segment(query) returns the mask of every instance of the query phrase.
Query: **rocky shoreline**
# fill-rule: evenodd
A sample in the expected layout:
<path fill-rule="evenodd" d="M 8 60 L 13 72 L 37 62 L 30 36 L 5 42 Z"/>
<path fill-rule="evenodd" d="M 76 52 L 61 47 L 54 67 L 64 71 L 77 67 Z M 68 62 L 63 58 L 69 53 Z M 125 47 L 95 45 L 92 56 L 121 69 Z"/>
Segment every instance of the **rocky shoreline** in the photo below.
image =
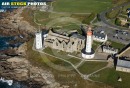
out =
<path fill-rule="evenodd" d="M 28 87 L 29 88 L 59 88 L 60 86 L 60 84 L 56 82 L 52 73 L 48 70 L 43 70 L 43 69 L 32 65 L 26 58 L 27 57 L 26 54 L 27 47 L 26 42 L 28 42 L 33 36 L 34 31 L 35 33 L 35 28 L 32 26 L 27 22 L 22 20 L 22 18 L 20 15 L 22 12 L 23 8 L 19 8 L 21 9 L 14 10 L 13 12 L 8 12 L 4 14 L 2 19 L 0 19 L 0 35 L 3 36 L 15 36 L 16 39 L 15 40 L 11 40 L 10 43 L 13 44 L 20 42 L 24 43 L 19 47 L 15 47 L 15 48 L 10 47 L 9 49 L 4 50 L 0 50 L 0 76 L 1 76 L 7 79 L 11 79 L 25 83 Z"/>
<path fill-rule="evenodd" d="M 11 79 L 16 80 L 20 82 L 25 83 L 28 87 L 29 88 L 59 88 L 60 86 L 60 84 L 56 82 L 52 73 L 50 72 L 52 71 L 47 70 L 43 70 L 42 68 L 34 66 L 26 59 L 26 43 L 24 43 L 24 44 L 20 46 L 17 50 L 17 53 L 20 53 L 21 55 L 13 57 L 7 58 L 9 59 L 5 59 L 1 61 L 0 62 L 0 72 L 1 76 L 6 78 L 7 79 Z"/>

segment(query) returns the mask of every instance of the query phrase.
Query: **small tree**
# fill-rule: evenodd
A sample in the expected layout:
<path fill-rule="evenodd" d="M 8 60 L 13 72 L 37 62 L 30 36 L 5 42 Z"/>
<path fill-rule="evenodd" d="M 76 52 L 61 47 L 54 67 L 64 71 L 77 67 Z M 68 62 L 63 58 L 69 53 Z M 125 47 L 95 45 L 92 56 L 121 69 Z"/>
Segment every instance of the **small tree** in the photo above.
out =
<path fill-rule="evenodd" d="M 121 22 L 119 18 L 116 18 L 115 23 L 116 25 L 120 26 L 121 24 Z"/>

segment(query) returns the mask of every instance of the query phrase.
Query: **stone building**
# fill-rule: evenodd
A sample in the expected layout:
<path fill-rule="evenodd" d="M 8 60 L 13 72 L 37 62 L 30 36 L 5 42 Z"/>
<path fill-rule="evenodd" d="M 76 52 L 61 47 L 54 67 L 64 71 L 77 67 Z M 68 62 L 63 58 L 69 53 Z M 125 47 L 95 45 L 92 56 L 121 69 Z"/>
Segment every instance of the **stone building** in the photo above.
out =
<path fill-rule="evenodd" d="M 116 67 L 117 72 L 118 71 L 126 72 L 130 73 L 130 61 L 124 60 L 122 60 L 118 59 Z"/>
<path fill-rule="evenodd" d="M 51 30 L 50 29 L 47 35 L 46 39 L 44 39 L 44 46 L 47 47 L 52 47 L 50 48 L 61 50 L 67 52 L 76 52 L 80 51 L 84 48 L 85 44 L 85 37 L 79 34 L 75 33 L 70 36 L 66 36 L 61 34 L 56 33 Z"/>
<path fill-rule="evenodd" d="M 94 30 L 93 35 L 93 40 L 100 42 L 106 42 L 108 38 L 107 37 L 107 33 L 106 35 L 104 31 L 100 31 L 96 32 Z"/>
<path fill-rule="evenodd" d="M 117 72 L 118 71 L 126 72 L 130 73 L 130 44 L 129 44 L 123 48 L 116 56 L 118 59 L 116 67 Z"/>
<path fill-rule="evenodd" d="M 110 46 L 103 45 L 102 47 L 102 51 L 105 53 L 114 54 L 118 53 L 118 49 L 116 49 Z"/>

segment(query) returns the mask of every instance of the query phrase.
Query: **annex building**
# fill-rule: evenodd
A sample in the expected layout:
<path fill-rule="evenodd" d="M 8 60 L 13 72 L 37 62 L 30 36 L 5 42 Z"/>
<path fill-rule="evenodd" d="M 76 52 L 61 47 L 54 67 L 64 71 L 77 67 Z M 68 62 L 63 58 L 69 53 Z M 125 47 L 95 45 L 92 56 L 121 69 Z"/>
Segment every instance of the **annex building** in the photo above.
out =
<path fill-rule="evenodd" d="M 116 55 L 117 59 L 118 57 L 116 68 L 117 71 L 127 72 L 130 73 L 130 44 L 128 44 L 123 50 Z"/>
<path fill-rule="evenodd" d="M 126 72 L 130 73 L 130 61 L 125 60 L 121 60 L 119 58 L 117 63 L 116 70 L 119 71 Z"/>

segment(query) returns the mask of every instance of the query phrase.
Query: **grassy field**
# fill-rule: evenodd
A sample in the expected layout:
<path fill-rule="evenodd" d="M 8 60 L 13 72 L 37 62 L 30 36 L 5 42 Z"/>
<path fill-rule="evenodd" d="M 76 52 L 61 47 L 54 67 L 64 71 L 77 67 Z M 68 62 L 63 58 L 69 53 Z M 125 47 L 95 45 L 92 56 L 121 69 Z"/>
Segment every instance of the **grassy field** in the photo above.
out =
<path fill-rule="evenodd" d="M 89 13 L 93 12 L 98 13 L 102 11 L 107 9 L 108 8 L 112 6 L 112 0 L 77 0 L 79 1 L 75 0 L 57 0 L 53 3 L 54 11 L 63 12 L 69 12 L 76 13 L 74 12 L 81 13 Z"/>
<path fill-rule="evenodd" d="M 36 11 L 35 14 L 36 12 L 35 19 L 36 17 L 36 22 L 42 24 L 42 25 L 46 25 L 50 20 L 51 22 L 51 18 L 49 18 L 50 13 L 48 12 Z"/>
<path fill-rule="evenodd" d="M 67 22 L 61 22 L 63 23 L 58 23 L 52 26 L 54 29 L 52 30 L 56 31 L 65 32 L 69 34 L 71 33 L 69 32 L 73 30 L 77 30 L 77 32 L 81 34 L 81 32 L 80 25 L 75 23 Z"/>
<path fill-rule="evenodd" d="M 41 57 L 39 53 L 32 50 L 33 38 L 31 41 L 27 42 L 27 58 L 30 62 L 32 64 L 35 66 L 39 67 L 46 70 L 50 70 L 53 74 L 56 81 L 60 83 L 62 85 L 67 85 L 71 86 L 68 88 L 103 88 L 107 86 L 108 85 L 96 83 L 92 82 L 86 81 L 83 79 L 82 79 L 80 75 L 73 70 L 69 71 L 62 71 L 54 69 L 51 67 L 49 67 L 43 59 L 49 58 L 49 60 L 51 60 L 53 62 L 57 61 L 56 64 L 58 61 L 58 65 L 60 62 L 60 64 L 64 63 L 63 64 L 66 62 L 60 61 L 58 59 L 54 58 L 44 55 L 43 56 L 45 57 Z"/>
<path fill-rule="evenodd" d="M 96 75 L 101 75 L 98 77 L 91 77 L 92 80 L 99 81 L 105 83 L 109 85 L 111 85 L 115 88 L 130 88 L 130 83 L 128 83 L 130 80 L 130 74 L 129 73 L 119 72 L 115 71 L 115 69 L 113 68 L 108 68 L 106 69 L 105 69 L 95 74 Z M 119 76 L 122 78 L 122 82 L 119 82 L 117 81 Z"/>
<path fill-rule="evenodd" d="M 109 19 L 113 19 L 117 17 L 121 10 L 120 8 L 116 10 L 113 10 L 110 12 L 106 14 L 106 17 Z"/>
<path fill-rule="evenodd" d="M 83 65 L 78 68 L 81 73 L 85 74 L 89 74 L 101 68 L 102 68 L 107 65 L 107 62 L 95 62 L 87 61 L 89 62 L 86 61 Z"/>
<path fill-rule="evenodd" d="M 52 49 L 48 47 L 49 48 L 44 49 L 44 52 L 48 53 L 57 57 L 62 58 L 74 64 L 75 65 L 81 61 L 81 60 L 76 58 L 70 57 L 67 55 L 68 53 L 61 51 L 57 52 L 55 52 L 59 50 Z"/>
<path fill-rule="evenodd" d="M 101 43 L 96 41 L 93 41 L 93 45 L 92 46 L 95 51 L 98 47 L 99 45 L 100 47 Z"/>
<path fill-rule="evenodd" d="M 120 50 L 126 46 L 123 44 L 112 41 L 108 40 L 109 41 L 111 42 L 111 46 L 115 48 L 120 49 Z"/>
<path fill-rule="evenodd" d="M 30 25 L 37 27 L 38 27 L 34 22 L 34 14 L 33 16 L 34 12 L 34 11 L 30 9 L 27 8 L 26 10 L 25 8 L 21 14 L 22 18 L 23 16 L 23 20 L 25 20 L 30 23 Z"/>

